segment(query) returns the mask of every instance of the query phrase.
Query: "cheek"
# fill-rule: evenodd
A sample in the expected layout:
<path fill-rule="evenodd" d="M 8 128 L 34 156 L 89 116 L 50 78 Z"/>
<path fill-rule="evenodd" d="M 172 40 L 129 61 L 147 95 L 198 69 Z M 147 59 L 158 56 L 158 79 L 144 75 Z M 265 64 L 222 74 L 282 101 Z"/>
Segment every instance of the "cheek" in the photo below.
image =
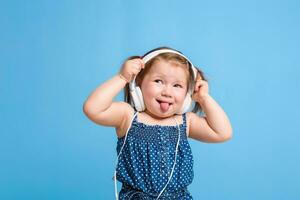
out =
<path fill-rule="evenodd" d="M 148 85 L 144 85 L 142 92 L 144 97 L 149 97 L 147 98 L 151 97 L 156 96 L 159 90 L 158 88 L 153 86 L 154 85 L 149 84 Z"/>
<path fill-rule="evenodd" d="M 176 91 L 176 96 L 178 100 L 178 102 L 183 102 L 187 94 L 186 95 L 186 91 Z"/>

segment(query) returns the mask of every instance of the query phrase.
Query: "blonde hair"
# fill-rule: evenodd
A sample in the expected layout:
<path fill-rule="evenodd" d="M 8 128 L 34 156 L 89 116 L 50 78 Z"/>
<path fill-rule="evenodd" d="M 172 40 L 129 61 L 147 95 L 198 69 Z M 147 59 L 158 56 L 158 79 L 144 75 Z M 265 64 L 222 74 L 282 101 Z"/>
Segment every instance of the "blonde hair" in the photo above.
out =
<path fill-rule="evenodd" d="M 164 60 L 162 61 L 171 62 L 178 66 L 183 67 L 187 70 L 188 74 L 188 78 L 187 83 L 188 81 L 188 89 L 193 89 L 194 85 L 194 80 L 192 75 L 193 73 L 189 63 L 185 58 L 177 54 L 173 53 L 163 53 L 156 56 L 150 60 L 146 63 L 144 69 L 140 71 L 136 78 L 136 83 L 139 87 L 140 86 L 145 76 L 151 68 L 152 67 L 154 62 Z M 148 52 L 143 56 L 132 56 L 128 57 L 125 61 L 137 58 L 141 58 L 141 59 L 146 55 L 154 51 L 161 49 L 170 49 L 178 52 L 181 53 L 181 52 L 171 48 L 167 47 L 160 47 L 152 50 Z M 124 101 L 130 104 L 131 100 L 129 85 L 128 83 L 127 83 L 124 89 Z M 193 107 L 192 112 L 196 113 L 199 112 L 203 112 L 202 108 L 198 102 L 195 102 L 195 106 Z M 204 78 L 204 74 L 201 70 L 194 66 L 197 70 L 202 79 L 203 80 L 207 81 L 205 77 Z"/>

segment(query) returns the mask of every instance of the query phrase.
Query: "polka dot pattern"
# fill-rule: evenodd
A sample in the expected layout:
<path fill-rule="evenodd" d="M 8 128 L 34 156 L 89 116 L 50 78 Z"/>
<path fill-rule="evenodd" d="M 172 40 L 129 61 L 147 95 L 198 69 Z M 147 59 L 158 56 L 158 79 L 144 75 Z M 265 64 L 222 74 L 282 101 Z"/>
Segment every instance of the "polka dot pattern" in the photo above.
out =
<path fill-rule="evenodd" d="M 137 121 L 137 115 L 135 115 L 128 133 L 126 141 L 118 162 L 117 169 L 117 180 L 122 182 L 122 188 L 119 194 L 119 200 L 140 199 L 156 199 L 156 198 L 165 186 L 170 176 L 175 159 L 175 151 L 178 138 L 178 126 L 171 126 L 149 125 Z M 186 134 L 186 114 L 182 115 L 183 119 L 183 123 L 179 125 L 180 129 L 180 141 L 177 154 L 177 158 L 173 174 L 171 179 L 163 193 L 160 197 L 160 199 L 173 199 L 186 200 L 193 199 L 186 187 L 192 182 L 194 176 L 193 167 L 193 158 L 192 153 Z M 124 142 L 125 136 L 121 138 L 118 138 L 116 151 L 117 150 L 118 155 Z"/>

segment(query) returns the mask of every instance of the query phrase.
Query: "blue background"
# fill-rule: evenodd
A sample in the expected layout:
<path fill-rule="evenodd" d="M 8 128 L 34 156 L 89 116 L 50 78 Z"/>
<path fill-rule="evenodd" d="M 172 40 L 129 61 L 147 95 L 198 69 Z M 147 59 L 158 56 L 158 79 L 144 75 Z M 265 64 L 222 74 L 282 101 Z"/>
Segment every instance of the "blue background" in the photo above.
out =
<path fill-rule="evenodd" d="M 114 187 L 112 179 L 116 154 L 116 137 L 114 128 L 99 126 L 88 120 L 82 111 L 82 106 L 87 97 L 96 87 L 116 74 L 119 70 L 123 60 L 132 55 L 141 55 L 151 49 L 165 45 L 180 50 L 205 72 L 209 82 L 211 95 L 223 108 L 231 120 L 234 132 L 233 139 L 228 142 L 219 144 L 209 144 L 190 140 L 195 160 L 195 179 L 189 188 L 195 199 L 216 200 L 293 200 L 300 199 L 299 184 L 300 177 L 299 168 L 300 159 L 299 130 L 299 80 L 300 76 L 299 53 L 300 18 L 298 2 L 290 0 L 224 1 L 168 1 L 164 0 L 144 1 L 137 0 L 119 1 L 77 1 L 73 0 L 17 1 L 10 0 L 0 2 L 0 89 L 1 93 L 0 130 L 0 199 L 60 200 L 65 199 L 81 200 L 114 199 Z M 115 100 L 122 100 L 122 92 Z"/>

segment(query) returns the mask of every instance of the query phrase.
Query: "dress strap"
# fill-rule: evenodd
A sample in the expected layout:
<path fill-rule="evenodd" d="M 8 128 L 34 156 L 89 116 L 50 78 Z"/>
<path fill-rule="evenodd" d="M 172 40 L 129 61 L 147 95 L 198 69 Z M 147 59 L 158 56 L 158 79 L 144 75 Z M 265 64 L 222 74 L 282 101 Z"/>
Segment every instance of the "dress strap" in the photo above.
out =
<path fill-rule="evenodd" d="M 133 122 L 130 124 L 137 124 L 137 117 L 138 111 L 135 111 L 134 115 L 133 116 L 131 121 Z M 129 128 L 130 128 L 130 127 L 129 126 Z"/>
<path fill-rule="evenodd" d="M 183 120 L 183 125 L 186 125 L 186 113 L 184 113 L 182 114 Z"/>
<path fill-rule="evenodd" d="M 120 155 L 121 155 L 123 149 L 125 144 L 126 144 L 126 141 L 128 134 L 129 131 L 131 126 L 132 126 L 133 123 L 134 125 L 137 115 L 138 112 L 135 112 L 134 116 L 132 117 L 130 125 L 127 130 L 125 136 L 122 146 L 117 156 L 116 163 L 115 161 L 115 166 L 116 166 L 113 178 L 114 179 L 115 187 L 115 193 L 116 199 L 118 199 L 118 195 L 117 182 L 117 167 Z"/>

